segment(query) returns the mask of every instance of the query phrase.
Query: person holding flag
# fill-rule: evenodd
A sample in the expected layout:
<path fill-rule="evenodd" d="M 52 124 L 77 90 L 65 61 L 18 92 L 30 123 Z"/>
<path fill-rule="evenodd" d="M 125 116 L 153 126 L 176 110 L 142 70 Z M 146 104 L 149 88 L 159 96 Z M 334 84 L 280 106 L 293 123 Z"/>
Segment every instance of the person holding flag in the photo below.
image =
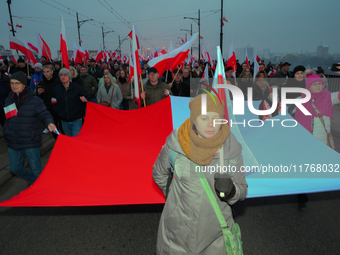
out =
<path fill-rule="evenodd" d="M 42 136 L 41 121 L 50 132 L 56 132 L 56 126 L 55 126 L 51 115 L 46 108 L 43 102 L 27 85 L 27 81 L 25 73 L 19 71 L 11 76 L 10 84 L 12 90 L 5 101 L 4 108 L 6 119 L 3 129 L 8 147 L 8 152 L 10 164 L 10 171 L 14 174 L 24 179 L 30 184 L 34 183 L 42 171 L 40 155 L 42 144 Z M 31 170 L 31 171 L 23 167 L 23 165 L 26 156 Z"/>
<path fill-rule="evenodd" d="M 176 74 L 173 82 L 169 83 L 169 85 L 171 89 L 172 94 L 175 96 L 179 96 L 190 97 L 190 87 L 187 83 L 183 83 L 182 80 L 182 76 L 183 72 L 184 71 L 175 69 L 173 72 Z"/>

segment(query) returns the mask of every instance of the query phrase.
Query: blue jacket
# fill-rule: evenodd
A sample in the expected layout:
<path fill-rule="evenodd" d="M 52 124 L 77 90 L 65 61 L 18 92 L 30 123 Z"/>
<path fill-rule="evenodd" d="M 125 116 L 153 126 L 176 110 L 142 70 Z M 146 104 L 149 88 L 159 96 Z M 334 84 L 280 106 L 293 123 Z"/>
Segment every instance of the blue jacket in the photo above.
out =
<path fill-rule="evenodd" d="M 37 72 L 31 76 L 30 87 L 33 92 L 36 86 L 41 80 L 43 76 L 43 71 L 39 71 L 41 72 Z"/>
<path fill-rule="evenodd" d="M 65 88 L 62 84 L 57 85 L 53 90 L 54 96 L 58 102 L 52 105 L 54 110 L 58 115 L 61 119 L 63 121 L 67 122 L 71 122 L 82 118 L 84 114 L 85 108 L 86 103 L 83 103 L 80 99 L 81 95 L 86 97 L 86 94 L 84 90 L 80 85 L 70 82 L 67 92 Z"/>
<path fill-rule="evenodd" d="M 17 150 L 41 147 L 42 145 L 42 131 L 41 122 L 47 127 L 49 123 L 54 123 L 51 114 L 47 111 L 46 107 L 41 99 L 29 88 L 26 94 L 19 103 L 16 103 L 17 111 L 17 115 L 10 118 L 6 120 L 3 129 L 6 139 L 8 147 Z M 13 92 L 10 92 L 9 95 L 5 101 L 5 107 L 15 102 L 14 97 L 15 96 Z"/>

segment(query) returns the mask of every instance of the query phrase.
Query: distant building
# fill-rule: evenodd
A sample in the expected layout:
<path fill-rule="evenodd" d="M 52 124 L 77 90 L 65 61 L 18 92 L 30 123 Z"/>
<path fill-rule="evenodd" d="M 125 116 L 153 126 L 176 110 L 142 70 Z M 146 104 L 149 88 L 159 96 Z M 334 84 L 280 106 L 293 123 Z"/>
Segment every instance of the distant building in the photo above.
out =
<path fill-rule="evenodd" d="M 325 58 L 329 56 L 329 46 L 327 45 L 319 45 L 321 46 L 317 46 L 316 56 L 320 58 Z"/>
<path fill-rule="evenodd" d="M 254 61 L 254 48 L 247 44 L 246 47 L 240 48 L 236 48 L 235 51 L 236 59 L 238 59 L 240 63 L 243 63 L 245 61 L 245 57 L 246 51 L 247 49 L 247 53 L 249 61 L 252 62 Z"/>
<path fill-rule="evenodd" d="M 8 58 L 11 59 L 13 55 L 12 50 L 6 50 L 3 45 L 0 45 L 0 53 L 4 59 Z"/>
<path fill-rule="evenodd" d="M 89 52 L 89 57 L 91 58 L 95 58 L 97 54 L 98 51 L 96 50 L 91 50 L 87 51 Z M 71 59 L 75 57 L 73 56 L 74 54 L 73 50 L 68 50 L 68 58 Z M 61 54 L 59 50 L 57 52 L 58 60 L 61 59 Z"/>
<path fill-rule="evenodd" d="M 270 50 L 268 47 L 267 49 L 263 49 L 263 57 L 268 59 L 269 57 L 270 59 L 271 53 L 270 55 Z"/>

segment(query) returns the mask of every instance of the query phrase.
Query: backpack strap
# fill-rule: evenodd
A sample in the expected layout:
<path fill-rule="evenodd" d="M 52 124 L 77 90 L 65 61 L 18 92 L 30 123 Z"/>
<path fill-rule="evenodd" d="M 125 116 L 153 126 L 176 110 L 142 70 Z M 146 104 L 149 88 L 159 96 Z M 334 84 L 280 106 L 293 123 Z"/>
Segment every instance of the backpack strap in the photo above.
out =
<path fill-rule="evenodd" d="M 166 189 L 165 199 L 167 199 L 169 191 L 169 187 L 170 187 L 173 176 L 174 169 L 175 165 L 175 162 L 177 158 L 178 154 L 179 153 L 171 149 L 169 151 L 169 156 L 170 170 L 167 182 Z"/>

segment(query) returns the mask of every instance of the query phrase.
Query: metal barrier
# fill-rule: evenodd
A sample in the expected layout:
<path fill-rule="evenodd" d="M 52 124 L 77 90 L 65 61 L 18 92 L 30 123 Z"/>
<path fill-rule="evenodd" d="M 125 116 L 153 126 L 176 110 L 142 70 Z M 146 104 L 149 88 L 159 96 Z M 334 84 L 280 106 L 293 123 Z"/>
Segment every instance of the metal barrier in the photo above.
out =
<path fill-rule="evenodd" d="M 328 85 L 328 91 L 333 92 L 335 92 L 340 91 L 340 75 L 336 73 L 332 72 L 333 73 L 325 73 L 326 79 L 327 77 Z"/>

